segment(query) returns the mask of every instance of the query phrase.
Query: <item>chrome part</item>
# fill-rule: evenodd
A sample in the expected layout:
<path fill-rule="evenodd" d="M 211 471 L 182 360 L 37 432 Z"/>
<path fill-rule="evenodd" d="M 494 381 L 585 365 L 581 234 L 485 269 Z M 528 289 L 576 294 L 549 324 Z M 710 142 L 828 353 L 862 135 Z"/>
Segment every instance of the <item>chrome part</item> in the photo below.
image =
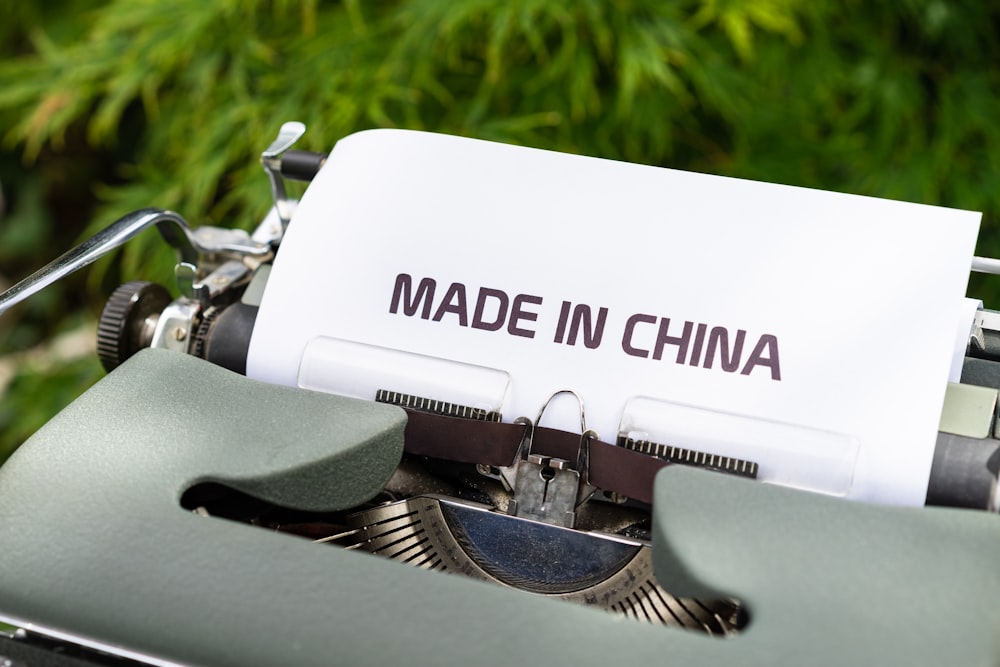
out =
<path fill-rule="evenodd" d="M 996 274 L 1000 275 L 1000 260 L 992 258 L 987 258 L 974 256 L 972 260 L 971 270 L 975 272 L 992 274 Z"/>
<path fill-rule="evenodd" d="M 256 257 L 266 255 L 271 251 L 269 245 L 252 239 L 249 233 L 241 229 L 231 229 L 207 226 L 202 226 L 193 231 L 193 240 L 199 252 L 206 255 L 219 254 Z"/>
<path fill-rule="evenodd" d="M 78 645 L 97 651 L 129 660 L 158 667 L 184 667 L 179 663 L 166 660 L 150 654 L 129 649 L 125 647 L 102 642 L 86 636 L 66 632 L 0 614 L 0 622 L 19 627 L 18 633 L 36 634 L 48 638 Z"/>
<path fill-rule="evenodd" d="M 575 469 L 580 473 L 584 483 L 589 485 L 589 439 L 599 440 L 599 435 L 596 431 L 587 428 L 586 423 L 584 403 L 582 397 L 575 391 L 568 389 L 563 389 L 552 393 L 546 400 L 540 409 L 534 423 L 539 426 L 545 410 L 556 397 L 562 394 L 568 394 L 576 398 L 579 408 L 581 442 L 578 452 L 578 458 Z M 530 441 L 528 451 L 530 454 Z"/>
<path fill-rule="evenodd" d="M 182 298 L 203 303 L 207 302 L 207 294 L 203 288 L 196 287 L 197 273 L 197 269 L 195 265 L 187 262 L 181 262 L 175 266 L 175 278 L 178 290 Z"/>
<path fill-rule="evenodd" d="M 269 245 L 277 243 L 281 240 L 283 233 L 282 222 L 276 207 L 272 207 L 264 218 L 251 235 L 251 239 L 255 242 Z M 297 200 L 286 200 L 286 205 L 285 209 L 288 214 L 289 218 L 293 215 L 298 203 Z"/>
<path fill-rule="evenodd" d="M 175 301 L 165 308 L 157 321 L 150 347 L 165 349 L 187 353 L 192 335 L 195 318 L 201 310 L 201 305 L 197 302 L 182 298 Z"/>
<path fill-rule="evenodd" d="M 986 350 L 986 344 L 985 335 L 982 327 L 974 323 L 970 336 L 969 343 L 967 349 L 982 351 Z"/>
<path fill-rule="evenodd" d="M 250 269 L 240 261 L 231 260 L 224 263 L 200 282 L 194 285 L 196 292 L 207 296 L 208 302 L 235 287 L 240 286 L 250 277 Z"/>
<path fill-rule="evenodd" d="M 10 288 L 0 294 L 0 314 L 55 282 L 92 263 L 104 255 L 121 246 L 149 227 L 155 225 L 166 242 L 179 251 L 182 260 L 175 273 L 182 296 L 207 306 L 212 297 L 230 289 L 261 264 L 273 257 L 273 245 L 278 242 L 295 206 L 295 201 L 286 199 L 280 173 L 280 156 L 306 131 L 303 124 L 294 122 L 283 125 L 278 137 L 262 155 L 261 159 L 269 176 L 276 199 L 275 209 L 252 236 L 244 230 L 208 227 L 192 230 L 179 214 L 164 209 L 148 208 L 129 213 Z M 198 284 L 198 274 L 212 272 L 205 282 Z M 232 260 L 246 266 L 238 269 Z"/>
<path fill-rule="evenodd" d="M 300 122 L 294 121 L 284 123 L 281 127 L 278 135 L 268 148 L 261 155 L 261 162 L 270 181 L 276 210 L 283 231 L 291 219 L 292 205 L 286 195 L 283 178 L 280 172 L 280 155 L 291 148 L 306 131 L 305 125 Z"/>
<path fill-rule="evenodd" d="M 536 594 L 601 608 L 613 613 L 652 623 L 684 627 L 723 637 L 740 629 L 739 605 L 731 600 L 697 600 L 672 596 L 654 576 L 650 548 L 647 542 L 599 533 L 588 533 L 512 517 L 479 505 L 439 497 L 423 496 L 381 506 L 348 516 L 345 521 L 349 529 L 319 540 L 385 557 L 426 569 L 450 572 Z"/>
<path fill-rule="evenodd" d="M 576 398 L 579 406 L 580 432 L 583 433 L 587 432 L 583 399 L 578 393 L 570 389 L 562 389 L 554 392 L 547 398 L 539 410 L 534 423 L 540 425 L 541 419 L 545 411 L 554 399 L 561 394 L 569 394 Z"/>
<path fill-rule="evenodd" d="M 304 134 L 306 130 L 306 126 L 302 123 L 297 121 L 289 121 L 282 124 L 278 135 L 272 142 L 267 149 L 262 152 L 261 157 L 262 162 L 272 161 L 278 159 L 282 154 L 293 146 Z"/>
<path fill-rule="evenodd" d="M 518 461 L 513 499 L 509 502 L 508 513 L 521 518 L 530 519 L 571 529 L 575 523 L 575 511 L 577 496 L 580 485 L 580 474 L 569 467 L 569 462 L 556 458 L 547 457 L 537 454 L 529 454 L 526 460 Z"/>
<path fill-rule="evenodd" d="M 514 422 L 524 424 L 526 428 L 513 466 L 500 469 L 499 477 L 507 489 L 513 491 L 514 497 L 508 505 L 508 513 L 515 516 L 571 528 L 575 525 L 575 509 L 590 498 L 596 490 L 589 482 L 589 444 L 591 439 L 598 439 L 598 433 L 587 428 L 582 397 L 574 391 L 565 389 L 552 393 L 542 405 L 534 422 L 526 418 L 518 418 Z M 570 394 L 578 400 L 581 434 L 576 463 L 531 452 L 535 429 L 552 400 L 560 394 Z"/>
<path fill-rule="evenodd" d="M 186 300 L 198 302 L 203 308 L 207 308 L 218 297 L 224 293 L 236 287 L 242 286 L 250 277 L 252 270 L 239 260 L 228 260 L 220 265 L 213 271 L 202 279 L 198 281 L 198 271 L 194 265 L 182 262 L 175 266 L 175 276 L 180 294 Z"/>
<path fill-rule="evenodd" d="M 994 337 L 1000 332 L 1000 312 L 981 308 L 976 313 L 973 319 L 972 329 L 970 335 L 969 347 L 971 351 L 986 352 L 988 343 L 987 338 L 987 334 Z"/>
<path fill-rule="evenodd" d="M 0 314 L 16 304 L 66 276 L 92 263 L 102 256 L 119 247 L 152 225 L 156 225 L 162 236 L 170 245 L 179 250 L 184 261 L 197 262 L 198 253 L 191 231 L 184 219 L 174 212 L 152 208 L 146 208 L 126 215 L 4 292 L 0 296 Z"/>

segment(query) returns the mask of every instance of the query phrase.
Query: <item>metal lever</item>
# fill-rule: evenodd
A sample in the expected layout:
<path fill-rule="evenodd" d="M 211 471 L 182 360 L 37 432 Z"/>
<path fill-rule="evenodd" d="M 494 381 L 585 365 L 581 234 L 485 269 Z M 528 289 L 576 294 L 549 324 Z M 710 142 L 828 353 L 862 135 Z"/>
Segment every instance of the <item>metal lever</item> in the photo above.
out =
<path fill-rule="evenodd" d="M 281 155 L 295 144 L 307 130 L 302 122 L 293 121 L 282 124 L 277 137 L 261 155 L 261 163 L 267 174 L 270 181 L 276 210 L 283 229 L 287 226 L 290 220 L 292 211 L 290 201 L 287 197 L 281 172 Z"/>
<path fill-rule="evenodd" d="M 198 254 L 192 233 L 185 220 L 177 213 L 161 209 L 147 208 L 127 214 L 76 247 L 67 252 L 7 290 L 0 294 L 0 314 L 16 304 L 66 276 L 92 263 L 102 256 L 119 247 L 152 225 L 156 225 L 164 239 L 172 246 L 179 250 L 183 261 L 193 263 L 197 262 Z"/>
<path fill-rule="evenodd" d="M 575 525 L 575 507 L 581 480 L 580 472 L 570 468 L 570 462 L 561 459 L 534 454 L 529 454 L 527 458 L 517 463 L 514 496 L 509 502 L 508 511 L 512 515 L 570 528 Z"/>
<path fill-rule="evenodd" d="M 582 397 L 572 390 L 561 390 L 550 395 L 541 408 L 534 422 L 526 418 L 519 418 L 514 422 L 524 424 L 526 428 L 514 467 L 513 497 L 508 505 L 508 514 L 570 528 L 576 523 L 575 508 L 592 495 L 594 489 L 589 483 L 589 441 L 598 438 L 597 432 L 586 428 Z M 554 398 L 563 393 L 571 394 L 578 400 L 579 408 L 581 433 L 577 459 L 576 463 L 560 459 L 531 452 L 535 429 L 538 425 L 545 410 Z"/>
<path fill-rule="evenodd" d="M 974 256 L 972 261 L 971 270 L 975 272 L 991 274 L 1000 274 L 1000 260 L 992 258 Z"/>

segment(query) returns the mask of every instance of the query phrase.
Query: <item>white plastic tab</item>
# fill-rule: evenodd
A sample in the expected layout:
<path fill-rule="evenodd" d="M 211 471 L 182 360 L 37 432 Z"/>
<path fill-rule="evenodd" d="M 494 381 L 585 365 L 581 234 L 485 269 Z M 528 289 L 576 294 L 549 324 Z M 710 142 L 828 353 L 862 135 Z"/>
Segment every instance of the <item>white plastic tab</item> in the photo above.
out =
<path fill-rule="evenodd" d="M 752 461 L 759 464 L 757 479 L 761 481 L 836 496 L 845 496 L 851 491 L 859 450 L 859 441 L 855 437 L 792 424 L 766 420 L 645 397 L 636 397 L 629 400 L 624 411 L 619 435 L 702 452 Z"/>
<path fill-rule="evenodd" d="M 501 412 L 510 377 L 506 371 L 335 338 L 319 337 L 308 343 L 304 351 L 298 375 L 298 386 L 306 389 L 370 400 L 374 400 L 378 391 L 382 389 L 489 411 Z"/>

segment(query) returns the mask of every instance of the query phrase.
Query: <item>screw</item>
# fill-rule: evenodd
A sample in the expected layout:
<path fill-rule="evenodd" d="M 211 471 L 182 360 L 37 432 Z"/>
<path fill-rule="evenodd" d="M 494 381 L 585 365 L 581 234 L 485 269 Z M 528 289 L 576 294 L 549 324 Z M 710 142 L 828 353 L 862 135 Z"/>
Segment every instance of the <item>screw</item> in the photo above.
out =
<path fill-rule="evenodd" d="M 176 327 L 173 331 L 173 336 L 175 340 L 179 342 L 185 340 L 187 331 L 182 327 Z"/>
<path fill-rule="evenodd" d="M 628 499 L 627 497 L 617 493 L 613 492 L 608 495 L 609 500 L 616 504 L 624 504 Z"/>

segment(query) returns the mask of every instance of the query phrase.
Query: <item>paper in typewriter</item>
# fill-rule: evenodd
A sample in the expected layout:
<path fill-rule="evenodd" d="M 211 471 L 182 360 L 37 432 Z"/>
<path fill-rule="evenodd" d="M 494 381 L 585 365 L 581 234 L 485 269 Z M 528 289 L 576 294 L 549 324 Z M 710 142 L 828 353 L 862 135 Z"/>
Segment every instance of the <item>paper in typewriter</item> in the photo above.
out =
<path fill-rule="evenodd" d="M 535 416 L 551 392 L 571 388 L 585 400 L 587 425 L 611 443 L 621 430 L 642 439 L 760 461 L 762 479 L 877 502 L 922 505 L 979 221 L 977 213 L 697 174 L 418 132 L 374 129 L 341 139 L 300 202 L 273 268 L 251 342 L 247 375 L 267 381 L 372 398 L 379 388 L 485 409 L 500 408 L 504 421 Z M 579 431 L 575 401 L 546 413 L 542 424 Z"/>

